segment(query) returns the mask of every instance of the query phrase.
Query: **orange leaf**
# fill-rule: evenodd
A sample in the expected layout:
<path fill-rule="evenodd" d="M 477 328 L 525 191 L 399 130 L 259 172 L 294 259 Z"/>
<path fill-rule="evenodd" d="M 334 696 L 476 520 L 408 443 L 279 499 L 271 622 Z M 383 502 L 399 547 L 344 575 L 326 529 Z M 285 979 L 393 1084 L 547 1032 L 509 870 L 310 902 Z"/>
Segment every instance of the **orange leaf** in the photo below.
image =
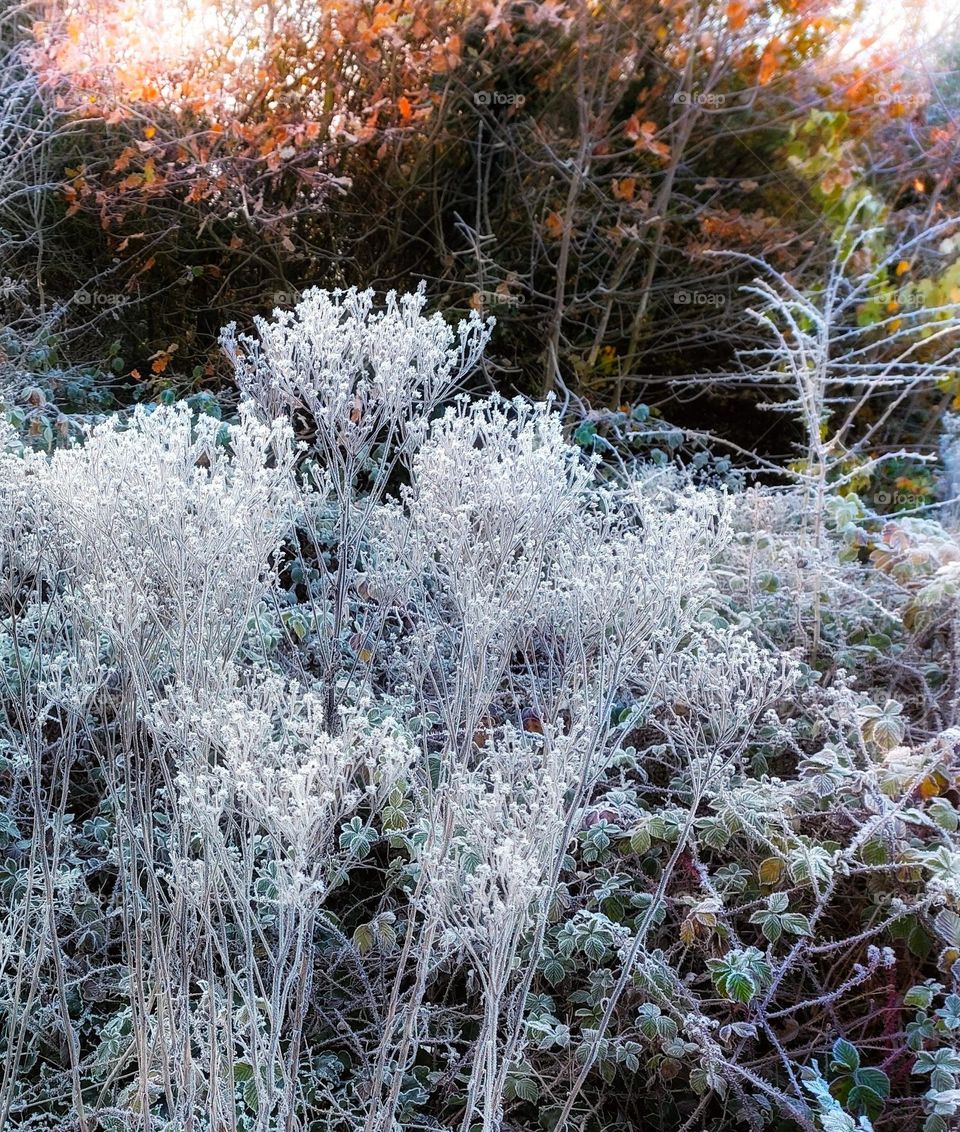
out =
<path fill-rule="evenodd" d="M 411 104 L 409 100 L 406 96 L 401 96 L 396 103 L 402 119 L 406 121 L 411 118 L 413 113 Z"/>
<path fill-rule="evenodd" d="M 544 226 L 547 232 L 552 238 L 557 239 L 561 237 L 564 231 L 564 224 L 562 219 L 556 211 L 552 211 L 547 217 L 544 223 Z"/>
<path fill-rule="evenodd" d="M 126 146 L 114 163 L 113 168 L 113 172 L 124 172 L 133 157 L 137 155 L 137 151 L 134 147 Z"/>
<path fill-rule="evenodd" d="M 632 176 L 618 180 L 612 181 L 612 192 L 615 199 L 626 202 L 630 202 L 634 200 L 636 185 L 636 180 Z"/>
<path fill-rule="evenodd" d="M 898 277 L 910 270 L 910 262 L 906 260 L 901 260 L 897 265 L 896 270 L 896 274 Z"/>
<path fill-rule="evenodd" d="M 748 13 L 747 6 L 740 0 L 731 0 L 726 9 L 726 16 L 728 24 L 732 30 L 738 30 L 745 23 Z"/>
<path fill-rule="evenodd" d="M 757 82 L 761 86 L 767 85 L 775 76 L 779 67 L 783 46 L 779 38 L 775 37 L 769 41 L 762 55 L 758 72 Z"/>

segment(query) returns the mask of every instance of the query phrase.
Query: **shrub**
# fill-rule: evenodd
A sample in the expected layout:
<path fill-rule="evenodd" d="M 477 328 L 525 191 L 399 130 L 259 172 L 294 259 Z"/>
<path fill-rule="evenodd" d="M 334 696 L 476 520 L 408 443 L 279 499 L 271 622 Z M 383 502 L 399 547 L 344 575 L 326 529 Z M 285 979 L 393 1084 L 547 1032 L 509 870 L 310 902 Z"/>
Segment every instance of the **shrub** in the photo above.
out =
<path fill-rule="evenodd" d="M 0 619 L 0 851 L 0 1121 L 5 1127 L 303 1129 L 457 1128 L 748 1125 L 802 1130 L 946 1128 L 957 1111 L 960 931 L 955 532 L 934 520 L 880 519 L 851 494 L 830 493 L 816 554 L 807 554 L 804 486 L 731 491 L 657 462 L 601 463 L 569 439 L 551 402 L 449 399 L 488 335 L 477 318 L 455 330 L 423 316 L 420 292 L 375 309 L 368 295 L 314 293 L 295 311 L 225 340 L 247 398 L 230 424 L 182 405 L 131 410 L 51 454 L 5 444 L 0 460 L 4 561 Z"/>

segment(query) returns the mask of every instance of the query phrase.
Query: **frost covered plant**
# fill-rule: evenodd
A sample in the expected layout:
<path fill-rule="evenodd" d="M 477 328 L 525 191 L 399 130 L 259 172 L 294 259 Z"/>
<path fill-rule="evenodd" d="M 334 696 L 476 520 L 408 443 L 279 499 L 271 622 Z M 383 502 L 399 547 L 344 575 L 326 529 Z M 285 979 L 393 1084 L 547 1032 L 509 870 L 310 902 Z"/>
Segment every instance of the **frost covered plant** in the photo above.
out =
<path fill-rule="evenodd" d="M 171 1054 L 187 1055 L 176 1034 L 191 1034 L 205 1055 L 196 1059 L 199 1078 L 214 1071 L 218 1056 L 227 1065 L 248 1067 L 259 1094 L 257 1129 L 283 1126 L 300 1102 L 301 1061 L 319 934 L 338 930 L 323 908 L 331 893 L 347 880 L 351 867 L 366 855 L 377 838 L 372 823 L 399 779 L 407 774 L 416 751 L 395 720 L 387 716 L 373 726 L 362 709 L 345 712 L 336 737 L 326 730 L 323 696 L 275 676 L 267 676 L 247 685 L 198 697 L 183 689 L 153 712 L 154 731 L 176 769 L 172 815 L 172 879 L 179 912 L 196 926 L 191 948 L 200 970 L 219 969 L 223 974 L 208 988 L 215 1001 L 242 1003 L 228 1028 L 187 1000 L 179 1002 L 183 1022 L 171 1032 Z M 183 1081 L 184 1093 L 198 1089 L 196 1081 Z"/>
<path fill-rule="evenodd" d="M 423 666 L 416 681 L 437 693 L 430 707 L 442 716 L 447 732 L 470 741 L 506 678 L 513 698 L 525 695 L 548 720 L 587 701 L 595 718 L 606 717 L 611 696 L 644 670 L 655 685 L 657 665 L 690 633 L 713 585 L 709 567 L 728 531 L 722 497 L 683 489 L 665 497 L 638 487 L 621 494 L 598 488 L 592 463 L 563 436 L 561 419 L 548 405 L 492 400 L 478 406 L 462 403 L 436 422 L 411 467 L 411 483 L 398 502 L 379 513 L 367 581 L 378 598 L 427 612 L 413 660 Z M 549 677 L 540 670 L 543 655 L 550 656 Z"/>
<path fill-rule="evenodd" d="M 292 311 L 276 310 L 272 319 L 256 318 L 257 336 L 237 335 L 233 323 L 224 330 L 220 341 L 235 367 L 238 386 L 273 418 L 283 413 L 307 413 L 318 450 L 326 455 L 341 451 L 356 461 L 368 456 L 374 443 L 392 444 L 406 439 L 405 430 L 428 415 L 478 361 L 492 328 L 474 312 L 454 329 L 440 313 L 425 317 L 426 291 L 423 283 L 415 292 L 399 295 L 389 291 L 384 306 L 376 309 L 374 291 L 308 289 Z"/>
<path fill-rule="evenodd" d="M 51 537 L 62 551 L 62 582 L 95 632 L 107 633 L 115 654 L 148 688 L 154 680 L 176 679 L 196 688 L 218 678 L 235 655 L 252 612 L 272 580 L 271 559 L 292 526 L 295 510 L 291 476 L 295 455 L 289 426 L 281 422 L 266 426 L 242 408 L 239 423 L 230 427 L 181 405 L 148 409 L 137 407 L 128 422 L 107 421 L 93 428 L 81 446 L 56 452 L 37 474 Z"/>
<path fill-rule="evenodd" d="M 682 754 L 698 796 L 708 785 L 715 788 L 723 774 L 736 764 L 764 714 L 790 692 L 797 679 L 797 668 L 790 657 L 763 649 L 745 632 L 734 630 L 711 632 L 705 628 L 701 642 L 671 657 L 665 667 L 663 679 L 672 691 L 663 728 L 667 738 Z"/>
<path fill-rule="evenodd" d="M 583 464 L 578 450 L 563 438 L 559 420 L 546 406 L 491 401 L 478 407 L 462 403 L 436 422 L 411 466 L 411 485 L 402 493 L 402 502 L 386 509 L 378 518 L 370 583 L 382 597 L 428 610 L 435 629 L 424 657 L 435 656 L 429 680 L 445 689 L 436 702 L 450 735 L 472 736 L 504 676 L 511 655 L 554 619 L 559 589 L 569 583 L 569 555 L 583 555 L 597 530 L 594 499 L 590 495 L 591 470 Z"/>
<path fill-rule="evenodd" d="M 326 731 L 322 695 L 276 676 L 266 676 L 253 684 L 198 701 L 182 694 L 157 710 L 162 733 L 169 736 L 181 729 L 177 783 L 187 804 L 183 814 L 197 829 L 209 831 L 218 824 L 228 796 L 258 832 L 270 839 L 274 858 L 288 874 L 283 879 L 293 887 L 284 897 L 295 900 L 298 890 L 322 899 L 328 885 L 338 879 L 334 845 L 340 824 L 363 805 L 373 817 L 397 783 L 408 771 L 417 750 L 390 715 L 370 725 L 361 706 L 342 712 L 342 725 L 336 738 Z M 190 802 L 198 782 L 214 782 L 223 804 L 205 809 Z"/>
<path fill-rule="evenodd" d="M 299 563 L 304 575 L 318 572 L 318 584 L 311 591 L 312 618 L 328 681 L 327 710 L 330 726 L 335 726 L 340 681 L 346 665 L 344 635 L 350 624 L 350 596 L 357 583 L 356 573 L 371 516 L 381 501 L 397 461 L 411 459 L 431 414 L 478 362 L 493 327 L 474 312 L 454 329 L 440 314 L 425 316 L 426 292 L 423 283 L 415 292 L 399 295 L 391 291 L 382 307 L 376 307 L 373 291 L 309 289 L 292 311 L 275 311 L 273 319 L 255 319 L 256 336 L 237 335 L 234 325 L 225 328 L 220 342 L 233 364 L 239 388 L 271 419 L 283 413 L 306 425 L 317 467 L 308 468 L 304 484 L 322 491 L 308 490 L 303 528 L 312 546 L 311 560 Z"/>
<path fill-rule="evenodd" d="M 659 1130 L 746 1124 L 794 1129 L 946 1129 L 956 1109 L 960 923 L 960 812 L 957 807 L 956 539 L 943 525 L 896 519 L 881 530 L 852 495 L 825 501 L 821 553 L 809 557 L 801 493 L 770 488 L 732 495 L 635 461 L 615 477 L 570 441 L 551 404 L 461 400 L 427 421 L 485 331 L 445 328 L 408 298 L 374 304 L 341 295 L 311 298 L 299 313 L 276 316 L 255 343 L 232 340 L 240 381 L 255 398 L 229 427 L 176 406 L 117 419 L 57 456 L 0 454 L 0 1000 L 0 1125 L 244 1131 L 532 1128 L 544 1116 L 556 1132 L 649 1122 Z M 821 650 L 798 662 L 817 599 Z"/>
<path fill-rule="evenodd" d="M 438 798 L 419 862 L 427 877 L 426 900 L 435 906 L 439 921 L 453 946 L 465 949 L 483 992 L 484 1010 L 461 1128 L 469 1129 L 478 1105 L 484 1131 L 501 1127 L 504 1089 L 510 1065 L 519 1052 L 521 1018 L 514 1017 L 510 1035 L 501 1039 L 501 1017 L 510 980 L 515 977 L 520 948 L 526 939 L 534 949 L 525 962 L 535 964 L 537 944 L 529 938 L 544 920 L 555 897 L 554 875 L 570 834 L 568 808 L 581 772 L 582 753 L 577 742 L 558 735 L 529 735 L 509 730 L 485 747 L 483 757 L 476 767 L 459 771 Z"/>

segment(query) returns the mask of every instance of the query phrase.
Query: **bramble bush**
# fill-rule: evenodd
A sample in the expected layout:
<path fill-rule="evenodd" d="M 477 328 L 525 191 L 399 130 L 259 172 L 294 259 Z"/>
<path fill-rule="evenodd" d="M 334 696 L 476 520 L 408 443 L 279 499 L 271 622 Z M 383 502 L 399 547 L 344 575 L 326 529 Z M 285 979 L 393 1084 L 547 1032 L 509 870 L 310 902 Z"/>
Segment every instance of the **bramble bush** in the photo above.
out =
<path fill-rule="evenodd" d="M 882 516 L 813 435 L 807 463 L 779 488 L 728 475 L 724 464 L 629 442 L 645 415 L 576 418 L 574 406 L 457 396 L 493 329 L 476 314 L 456 326 L 426 314 L 423 290 L 386 301 L 354 291 L 307 293 L 296 307 L 221 338 L 243 397 L 235 414 L 183 403 L 143 405 L 80 428 L 80 440 L 32 446 L 10 426 L 1 451 L 0 731 L 0 1126 L 11 1129 L 282 1130 L 745 1128 L 948 1132 L 960 1110 L 960 665 L 960 551 L 953 507 Z"/>

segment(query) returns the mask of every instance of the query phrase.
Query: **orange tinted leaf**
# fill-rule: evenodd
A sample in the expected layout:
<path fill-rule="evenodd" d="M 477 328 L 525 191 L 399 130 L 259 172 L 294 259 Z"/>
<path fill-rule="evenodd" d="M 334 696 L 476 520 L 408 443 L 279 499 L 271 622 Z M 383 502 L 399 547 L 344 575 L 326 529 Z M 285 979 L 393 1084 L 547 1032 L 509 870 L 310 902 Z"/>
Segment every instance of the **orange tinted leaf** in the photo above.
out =
<path fill-rule="evenodd" d="M 919 788 L 920 795 L 924 798 L 929 798 L 939 796 L 941 788 L 935 776 L 932 776 L 924 779 Z"/>
<path fill-rule="evenodd" d="M 558 213 L 554 211 L 549 214 L 544 223 L 544 226 L 547 232 L 552 238 L 557 239 L 562 236 L 564 229 L 564 224 L 562 219 Z"/>
<path fill-rule="evenodd" d="M 747 5 L 740 0 L 731 0 L 726 9 L 726 16 L 727 22 L 731 29 L 738 30 L 745 23 L 748 13 Z"/>
<path fill-rule="evenodd" d="M 628 177 L 620 180 L 614 180 L 612 183 L 612 190 L 614 198 L 621 201 L 630 202 L 634 200 L 636 185 L 636 178 Z"/>
<path fill-rule="evenodd" d="M 760 86 L 767 85 L 775 76 L 779 68 L 783 47 L 779 38 L 773 37 L 767 45 L 760 60 L 757 81 Z"/>
<path fill-rule="evenodd" d="M 413 113 L 411 104 L 409 100 L 406 96 L 401 96 L 396 103 L 402 119 L 406 121 L 410 119 Z"/>
<path fill-rule="evenodd" d="M 134 147 L 126 146 L 113 165 L 113 172 L 123 172 L 128 166 L 133 156 L 136 156 L 137 151 Z"/>

